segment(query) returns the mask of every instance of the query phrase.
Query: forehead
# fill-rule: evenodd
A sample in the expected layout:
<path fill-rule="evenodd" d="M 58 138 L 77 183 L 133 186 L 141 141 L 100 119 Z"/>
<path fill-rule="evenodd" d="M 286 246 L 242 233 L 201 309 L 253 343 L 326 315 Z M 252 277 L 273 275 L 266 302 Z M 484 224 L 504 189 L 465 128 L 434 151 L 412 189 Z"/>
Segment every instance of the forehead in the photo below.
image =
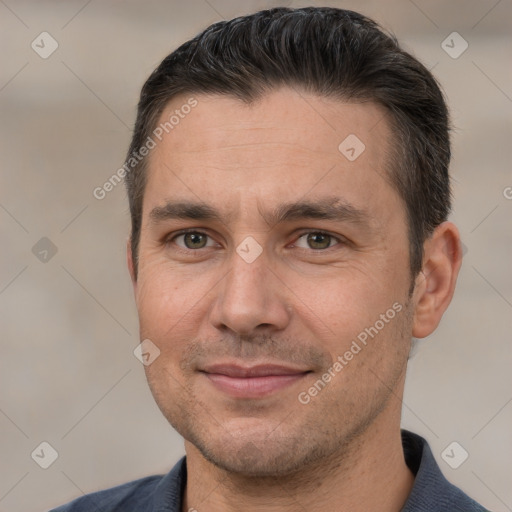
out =
<path fill-rule="evenodd" d="M 210 203 L 215 201 L 227 214 L 254 199 L 254 204 L 270 203 L 275 199 L 296 199 L 307 196 L 341 194 L 346 202 L 355 203 L 382 202 L 387 194 L 393 194 L 386 180 L 389 143 L 393 142 L 385 109 L 370 101 L 349 103 L 296 91 L 288 88 L 282 88 L 266 94 L 252 104 L 247 104 L 233 97 L 217 95 L 184 95 L 174 98 L 167 106 L 161 116 L 158 126 L 163 127 L 161 138 L 149 156 L 148 177 L 144 203 L 145 212 L 160 201 L 178 198 L 183 198 Z M 193 108 L 184 107 L 196 102 Z M 231 194 L 237 191 L 237 199 Z"/>
<path fill-rule="evenodd" d="M 197 95 L 181 95 L 172 99 L 165 108 L 158 123 L 161 127 L 172 117 L 175 125 L 164 134 L 165 141 L 173 146 L 181 153 L 215 150 L 223 146 L 235 149 L 232 143 L 247 144 L 239 152 L 251 150 L 250 144 L 288 143 L 295 146 L 292 150 L 303 152 L 312 151 L 339 157 L 338 145 L 347 135 L 354 134 L 367 141 L 371 138 L 370 152 L 382 150 L 389 136 L 389 130 L 386 111 L 383 107 L 371 101 L 347 102 L 282 87 L 265 94 L 257 100 L 249 104 L 231 96 L 201 94 Z M 192 97 L 197 103 L 194 108 L 186 108 Z"/>

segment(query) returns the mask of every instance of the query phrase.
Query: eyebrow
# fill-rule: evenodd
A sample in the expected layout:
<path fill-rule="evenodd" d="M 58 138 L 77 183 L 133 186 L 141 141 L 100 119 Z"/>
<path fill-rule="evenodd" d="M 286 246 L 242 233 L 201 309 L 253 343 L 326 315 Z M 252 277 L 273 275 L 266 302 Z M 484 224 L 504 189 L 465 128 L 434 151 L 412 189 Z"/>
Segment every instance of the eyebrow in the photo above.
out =
<path fill-rule="evenodd" d="M 158 206 L 152 209 L 149 215 L 149 217 L 152 223 L 156 223 L 167 220 L 176 219 L 209 220 L 216 220 L 222 222 L 222 217 L 219 211 L 213 207 L 206 204 L 187 201 L 168 201 L 162 206 Z"/>
<path fill-rule="evenodd" d="M 301 201 L 289 203 L 285 203 L 277 207 L 268 215 L 262 214 L 266 221 L 270 224 L 275 224 L 287 221 L 292 221 L 306 219 L 311 219 L 330 220 L 365 225 L 370 225 L 370 215 L 364 210 L 360 209 L 349 203 L 344 201 L 337 197 L 330 197 L 312 201 Z"/>
<path fill-rule="evenodd" d="M 260 213 L 266 222 L 272 226 L 283 222 L 309 219 L 328 220 L 353 223 L 367 229 L 371 228 L 370 216 L 366 210 L 358 208 L 338 197 L 319 198 L 314 201 L 300 201 L 284 203 L 279 205 L 269 212 L 263 212 L 259 209 Z M 233 214 L 224 215 L 216 208 L 205 203 L 186 201 L 167 201 L 164 205 L 153 208 L 149 214 L 151 223 L 156 224 L 163 221 L 175 219 L 204 220 L 214 220 L 223 223 L 228 222 L 233 218 Z"/>

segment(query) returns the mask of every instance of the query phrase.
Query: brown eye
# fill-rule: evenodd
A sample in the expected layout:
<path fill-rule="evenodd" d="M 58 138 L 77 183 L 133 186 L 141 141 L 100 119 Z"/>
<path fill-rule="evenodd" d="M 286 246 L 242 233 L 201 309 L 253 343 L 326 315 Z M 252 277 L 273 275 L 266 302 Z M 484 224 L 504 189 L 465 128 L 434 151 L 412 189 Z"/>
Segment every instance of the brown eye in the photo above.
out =
<path fill-rule="evenodd" d="M 307 237 L 307 241 L 311 248 L 316 249 L 324 249 L 330 247 L 331 238 L 330 236 L 322 233 L 310 233 Z"/>
<path fill-rule="evenodd" d="M 207 246 L 208 235 L 200 232 L 187 232 L 176 236 L 173 240 L 177 242 L 177 245 L 183 248 L 192 250 L 197 249 L 201 249 Z M 183 242 L 181 244 L 176 241 L 182 238 Z"/>
<path fill-rule="evenodd" d="M 303 248 L 307 249 L 320 250 L 330 248 L 338 240 L 333 236 L 323 232 L 310 232 L 302 235 L 297 241 L 298 242 L 305 238 L 306 247 L 303 243 L 296 243 L 297 246 Z"/>

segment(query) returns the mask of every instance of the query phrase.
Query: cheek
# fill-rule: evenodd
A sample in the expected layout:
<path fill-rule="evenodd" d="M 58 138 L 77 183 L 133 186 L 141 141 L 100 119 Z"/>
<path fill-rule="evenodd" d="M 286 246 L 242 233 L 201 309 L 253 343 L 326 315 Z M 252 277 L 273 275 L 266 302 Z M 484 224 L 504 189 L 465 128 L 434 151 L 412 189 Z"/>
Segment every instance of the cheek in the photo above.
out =
<path fill-rule="evenodd" d="M 169 310 L 179 314 L 179 302 L 178 298 L 179 294 L 179 287 L 169 279 L 166 279 L 165 275 L 155 276 L 155 279 L 148 278 L 147 275 L 139 279 L 137 298 L 137 307 L 141 322 L 149 321 L 154 322 L 160 320 L 169 315 Z M 155 326 L 160 324 L 159 321 Z"/>
<path fill-rule="evenodd" d="M 168 262 L 157 261 L 142 267 L 139 275 L 136 301 L 139 319 L 141 339 L 149 339 L 158 346 L 162 357 L 158 358 L 151 366 L 156 370 L 166 361 L 171 364 L 178 364 L 179 357 L 191 341 L 197 337 L 197 330 L 201 320 L 207 312 L 203 309 L 207 303 L 208 281 L 205 276 L 198 276 L 197 270 L 171 268 Z"/>
<path fill-rule="evenodd" d="M 161 271 L 158 265 L 152 265 L 151 268 L 145 267 L 139 275 L 136 302 L 138 313 L 141 339 L 149 339 L 158 346 L 161 352 L 165 354 L 171 346 L 177 347 L 174 341 L 175 335 L 184 323 L 183 318 L 186 314 L 188 302 L 184 296 L 186 293 L 170 272 Z"/>
<path fill-rule="evenodd" d="M 194 298 L 190 296 L 194 289 L 189 284 L 194 281 L 196 285 L 200 282 L 190 269 L 178 268 L 162 256 L 150 254 L 141 260 L 138 278 L 138 286 L 136 299 L 138 311 L 144 317 L 153 317 L 166 316 L 170 321 L 169 314 L 177 315 Z"/>
<path fill-rule="evenodd" d="M 353 264 L 346 268 L 338 268 L 327 274 L 302 277 L 296 274 L 288 276 L 286 280 L 293 291 L 296 307 L 302 316 L 310 317 L 312 321 L 317 323 L 317 330 L 322 328 L 330 330 L 334 333 L 342 333 L 375 321 L 374 317 L 386 311 L 396 299 L 394 285 L 383 278 L 384 274 L 379 267 L 360 264 Z"/>
<path fill-rule="evenodd" d="M 360 365 L 382 366 L 379 361 L 394 344 L 401 335 L 397 329 L 403 321 L 404 313 L 395 311 L 404 309 L 404 292 L 395 281 L 380 270 L 374 271 L 365 268 L 351 269 L 321 280 L 303 280 L 301 286 L 293 289 L 302 300 L 296 302 L 299 308 L 298 317 L 310 324 L 306 327 L 318 339 L 334 361 L 349 351 L 348 355 L 350 368 L 343 372 L 344 377 L 335 379 L 339 383 L 364 370 Z M 359 346 L 352 345 L 355 340 Z"/>

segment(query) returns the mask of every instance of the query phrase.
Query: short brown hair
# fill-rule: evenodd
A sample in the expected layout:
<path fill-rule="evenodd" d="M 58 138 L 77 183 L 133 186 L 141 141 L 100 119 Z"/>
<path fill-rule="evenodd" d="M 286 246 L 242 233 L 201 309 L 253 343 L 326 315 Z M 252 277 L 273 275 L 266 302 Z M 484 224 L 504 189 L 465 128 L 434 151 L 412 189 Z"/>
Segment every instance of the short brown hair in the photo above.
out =
<path fill-rule="evenodd" d="M 447 108 L 440 87 L 431 73 L 416 59 L 400 48 L 395 37 L 386 33 L 371 19 L 352 11 L 324 7 L 299 9 L 275 8 L 216 23 L 182 45 L 164 59 L 149 77 L 142 89 L 134 132 L 128 154 L 128 158 L 141 147 L 152 133 L 167 103 L 178 94 L 210 93 L 234 96 L 247 103 L 253 102 L 276 86 L 287 85 L 323 96 L 349 100 L 373 101 L 385 107 L 396 139 L 388 178 L 404 202 L 408 218 L 410 269 L 413 279 L 422 268 L 423 244 L 437 225 L 446 220 L 451 208 L 451 194 L 448 170 L 450 158 L 449 121 Z M 126 176 L 132 226 L 131 248 L 136 276 L 147 158 L 143 158 Z"/>

